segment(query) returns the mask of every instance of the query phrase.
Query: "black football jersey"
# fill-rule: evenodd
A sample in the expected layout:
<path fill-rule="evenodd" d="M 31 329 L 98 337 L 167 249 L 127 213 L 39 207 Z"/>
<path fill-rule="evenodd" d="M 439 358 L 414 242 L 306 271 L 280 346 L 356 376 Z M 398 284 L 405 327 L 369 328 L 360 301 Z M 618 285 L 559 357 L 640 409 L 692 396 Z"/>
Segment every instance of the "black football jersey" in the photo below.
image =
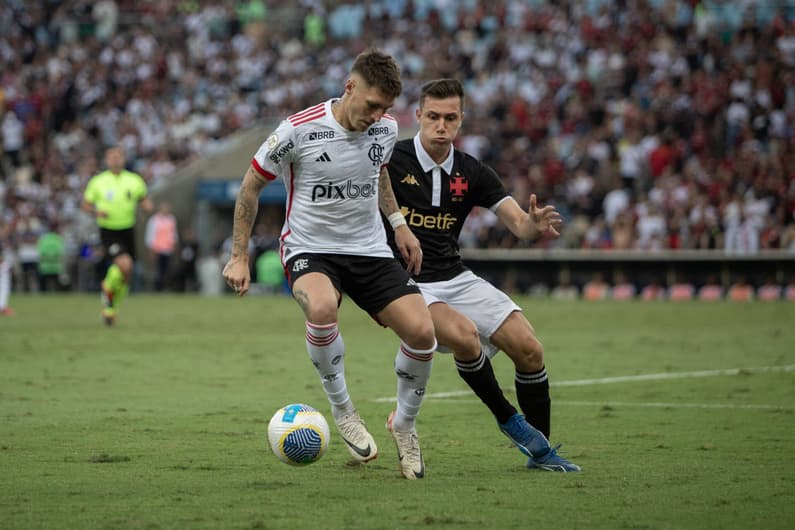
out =
<path fill-rule="evenodd" d="M 406 139 L 396 143 L 388 168 L 392 187 L 400 209 L 412 231 L 419 240 L 423 251 L 422 270 L 416 281 L 427 282 L 448 280 L 466 270 L 459 253 L 458 237 L 467 216 L 475 206 L 489 208 L 508 195 L 502 182 L 494 170 L 468 154 L 454 150 L 451 175 L 441 169 L 441 186 L 438 206 L 432 205 L 433 183 L 432 171 L 424 172 L 416 154 L 413 139 Z M 403 261 L 395 244 L 393 230 L 384 218 L 388 241 L 397 258 Z"/>

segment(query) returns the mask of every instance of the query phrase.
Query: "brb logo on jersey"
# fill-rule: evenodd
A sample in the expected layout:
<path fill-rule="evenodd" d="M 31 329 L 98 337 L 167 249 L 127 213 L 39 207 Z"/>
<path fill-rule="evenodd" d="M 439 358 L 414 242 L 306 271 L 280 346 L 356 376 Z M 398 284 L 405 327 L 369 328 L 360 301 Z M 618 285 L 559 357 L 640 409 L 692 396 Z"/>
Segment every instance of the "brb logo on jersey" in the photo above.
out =
<path fill-rule="evenodd" d="M 373 163 L 373 167 L 378 167 L 382 166 L 384 147 L 377 143 L 370 146 L 368 153 L 369 158 Z"/>
<path fill-rule="evenodd" d="M 377 178 L 373 178 L 370 182 L 360 185 L 354 184 L 350 179 L 341 185 L 336 185 L 330 182 L 324 185 L 317 185 L 312 188 L 312 203 L 322 199 L 328 199 L 332 200 L 339 199 L 367 199 L 375 196 L 377 192 Z"/>
<path fill-rule="evenodd" d="M 308 137 L 308 141 L 312 141 L 333 139 L 335 136 L 335 132 L 332 130 L 320 130 L 314 131 L 309 132 Z"/>

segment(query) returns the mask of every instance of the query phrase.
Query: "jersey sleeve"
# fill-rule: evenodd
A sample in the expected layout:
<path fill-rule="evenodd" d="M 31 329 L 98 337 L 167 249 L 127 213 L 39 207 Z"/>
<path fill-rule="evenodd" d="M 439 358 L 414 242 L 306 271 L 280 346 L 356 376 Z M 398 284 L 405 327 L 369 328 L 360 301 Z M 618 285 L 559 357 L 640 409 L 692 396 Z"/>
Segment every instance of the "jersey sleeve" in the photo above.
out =
<path fill-rule="evenodd" d="M 139 202 L 146 198 L 148 194 L 148 190 L 146 182 L 140 175 L 136 175 L 136 196 Z"/>
<path fill-rule="evenodd" d="M 384 154 L 384 158 L 381 166 L 382 168 L 387 166 L 391 159 L 394 149 L 399 137 L 398 135 L 399 131 L 398 125 L 396 120 L 392 119 L 383 120 L 388 123 L 388 127 L 390 128 L 390 134 L 388 143 L 385 147 Z"/>
<path fill-rule="evenodd" d="M 478 192 L 476 195 L 479 199 L 477 205 L 485 208 L 492 209 L 501 201 L 509 195 L 496 171 L 486 164 L 480 163 L 478 174 Z"/>
<path fill-rule="evenodd" d="M 83 197 L 85 201 L 91 204 L 96 203 L 97 199 L 97 187 L 95 178 L 91 178 L 88 182 L 84 191 Z"/>
<path fill-rule="evenodd" d="M 252 159 L 251 164 L 263 178 L 269 181 L 288 173 L 288 168 L 294 159 L 297 142 L 294 126 L 284 119 L 277 128 L 265 141 L 260 147 Z"/>

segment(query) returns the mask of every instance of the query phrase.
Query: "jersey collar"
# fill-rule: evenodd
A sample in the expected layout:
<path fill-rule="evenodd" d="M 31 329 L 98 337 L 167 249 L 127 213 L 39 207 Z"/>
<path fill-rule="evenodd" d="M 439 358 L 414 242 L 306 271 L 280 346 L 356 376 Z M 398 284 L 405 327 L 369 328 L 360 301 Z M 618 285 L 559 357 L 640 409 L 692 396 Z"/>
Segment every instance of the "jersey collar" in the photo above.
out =
<path fill-rule="evenodd" d="M 435 167 L 441 167 L 449 176 L 452 172 L 454 153 L 454 147 L 451 145 L 450 151 L 445 161 L 440 165 L 435 162 L 427 153 L 421 143 L 419 133 L 414 136 L 413 141 L 417 158 L 424 172 L 430 172 Z"/>

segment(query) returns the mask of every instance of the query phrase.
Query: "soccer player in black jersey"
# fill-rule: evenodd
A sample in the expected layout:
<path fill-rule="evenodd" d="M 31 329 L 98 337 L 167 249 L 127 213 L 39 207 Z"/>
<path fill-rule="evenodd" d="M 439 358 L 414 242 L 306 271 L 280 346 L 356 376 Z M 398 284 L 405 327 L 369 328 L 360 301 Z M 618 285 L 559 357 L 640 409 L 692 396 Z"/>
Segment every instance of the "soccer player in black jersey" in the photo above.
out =
<path fill-rule="evenodd" d="M 399 208 L 423 247 L 422 271 L 414 276 L 430 309 L 440 350 L 452 351 L 460 375 L 493 413 L 502 432 L 528 457 L 528 467 L 556 471 L 580 471 L 579 467 L 557 454 L 548 441 L 550 429 L 550 395 L 542 345 L 519 307 L 504 293 L 466 268 L 459 254 L 458 237 L 467 216 L 475 206 L 489 208 L 518 238 L 532 240 L 544 235 L 558 236 L 562 220 L 554 206 L 538 207 L 535 194 L 530 196 L 529 212 L 524 211 L 507 192 L 495 171 L 475 158 L 454 148 L 453 143 L 463 121 L 464 93 L 462 84 L 456 79 L 440 79 L 426 83 L 422 88 L 416 114 L 420 129 L 416 137 L 397 142 L 388 167 Z M 505 398 L 494 375 L 490 359 L 499 350 L 504 350 L 514 363 L 517 400 L 524 416 Z M 385 227 L 396 257 L 401 258 L 387 221 Z"/>

